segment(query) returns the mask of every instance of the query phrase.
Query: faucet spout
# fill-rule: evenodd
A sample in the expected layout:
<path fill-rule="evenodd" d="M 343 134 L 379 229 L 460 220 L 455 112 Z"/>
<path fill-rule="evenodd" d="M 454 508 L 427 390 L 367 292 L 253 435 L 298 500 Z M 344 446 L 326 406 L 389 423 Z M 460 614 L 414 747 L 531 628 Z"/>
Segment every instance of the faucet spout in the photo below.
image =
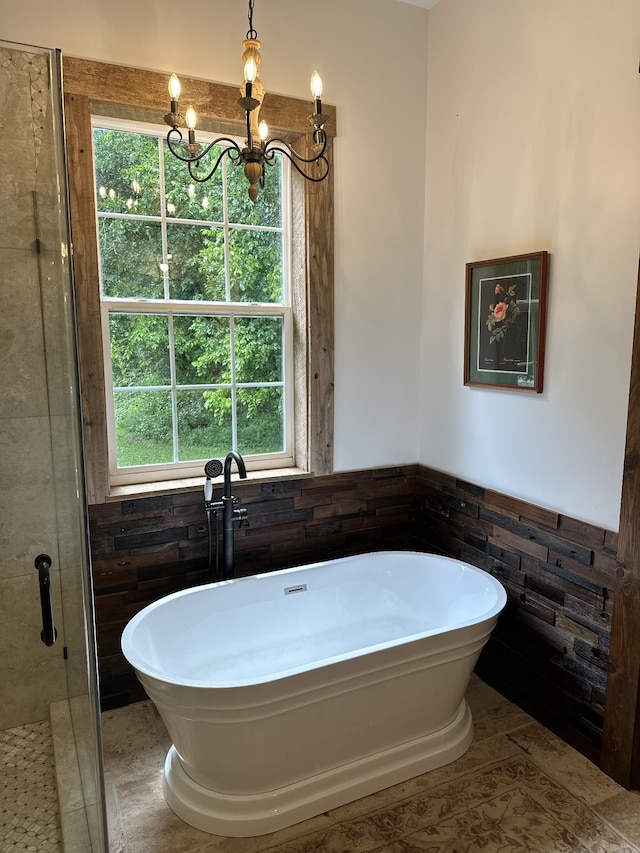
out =
<path fill-rule="evenodd" d="M 239 477 L 242 479 L 247 479 L 246 467 L 242 456 L 237 452 L 232 450 L 226 456 L 224 464 L 224 497 L 231 497 L 231 463 L 235 459 L 238 470 Z"/>
<path fill-rule="evenodd" d="M 221 500 L 222 504 L 223 526 L 223 578 L 228 579 L 233 576 L 234 554 L 234 531 L 233 526 L 235 521 L 242 522 L 246 517 L 246 510 L 234 508 L 237 502 L 231 493 L 231 463 L 235 460 L 240 478 L 244 480 L 247 476 L 244 460 L 238 452 L 232 450 L 226 456 L 224 466 L 224 493 Z"/>

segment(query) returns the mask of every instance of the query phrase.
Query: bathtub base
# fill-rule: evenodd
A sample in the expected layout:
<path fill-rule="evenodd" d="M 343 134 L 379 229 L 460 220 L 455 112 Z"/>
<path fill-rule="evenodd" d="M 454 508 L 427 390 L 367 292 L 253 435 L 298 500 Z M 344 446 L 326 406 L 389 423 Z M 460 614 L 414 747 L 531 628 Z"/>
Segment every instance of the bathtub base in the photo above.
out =
<path fill-rule="evenodd" d="M 174 746 L 170 749 L 165 762 L 163 788 L 165 799 L 175 814 L 187 823 L 205 832 L 229 837 L 250 837 L 273 832 L 452 762 L 467 750 L 473 739 L 473 727 L 470 709 L 464 699 L 452 722 L 441 730 L 284 787 L 261 794 L 234 796 L 218 793 L 196 783 L 186 774 Z"/>

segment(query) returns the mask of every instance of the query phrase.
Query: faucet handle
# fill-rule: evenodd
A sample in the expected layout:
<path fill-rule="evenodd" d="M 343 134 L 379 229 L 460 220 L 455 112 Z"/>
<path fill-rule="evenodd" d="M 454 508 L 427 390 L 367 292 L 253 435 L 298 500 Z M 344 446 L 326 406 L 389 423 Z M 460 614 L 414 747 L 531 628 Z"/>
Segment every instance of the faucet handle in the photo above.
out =
<path fill-rule="evenodd" d="M 248 526 L 248 512 L 246 508 L 242 507 L 234 511 L 239 522 L 238 527 L 242 527 L 245 522 Z"/>

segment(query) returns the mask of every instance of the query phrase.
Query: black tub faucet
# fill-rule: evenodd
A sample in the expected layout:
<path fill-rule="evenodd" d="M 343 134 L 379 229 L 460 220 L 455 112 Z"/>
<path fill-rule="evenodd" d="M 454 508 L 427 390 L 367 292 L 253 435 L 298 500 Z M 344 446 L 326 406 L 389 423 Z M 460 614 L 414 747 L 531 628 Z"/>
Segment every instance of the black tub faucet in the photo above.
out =
<path fill-rule="evenodd" d="M 227 455 L 224 464 L 224 492 L 221 499 L 222 505 L 223 527 L 222 533 L 223 545 L 223 579 L 233 578 L 234 556 L 234 524 L 237 520 L 240 526 L 247 517 L 247 512 L 246 508 L 237 507 L 237 500 L 231 493 L 231 464 L 235 460 L 238 470 L 239 478 L 247 479 L 246 467 L 242 456 L 236 451 L 231 450 Z"/>

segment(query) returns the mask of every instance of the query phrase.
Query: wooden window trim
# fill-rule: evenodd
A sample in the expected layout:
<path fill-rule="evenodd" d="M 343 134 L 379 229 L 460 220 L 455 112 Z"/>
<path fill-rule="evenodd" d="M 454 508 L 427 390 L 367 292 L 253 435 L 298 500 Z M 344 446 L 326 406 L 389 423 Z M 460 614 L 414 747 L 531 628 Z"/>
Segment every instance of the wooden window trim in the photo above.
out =
<path fill-rule="evenodd" d="M 103 503 L 110 495 L 99 288 L 99 269 L 92 153 L 91 115 L 141 116 L 158 121 L 168 108 L 167 74 L 65 56 L 63 64 L 63 81 L 78 342 L 88 503 Z M 309 183 L 292 170 L 292 279 L 294 314 L 294 391 L 296 411 L 296 466 L 320 476 L 333 471 L 334 233 L 332 169 L 325 182 Z M 181 77 L 182 86 L 197 112 L 202 129 L 242 135 L 244 123 L 236 87 Z M 299 99 L 267 94 L 265 113 L 272 133 L 287 139 L 305 157 L 312 148 L 309 120 L 310 104 Z M 327 155 L 331 164 L 336 125 L 336 108 L 323 103 L 323 112 L 329 117 L 325 127 L 328 136 Z"/>

